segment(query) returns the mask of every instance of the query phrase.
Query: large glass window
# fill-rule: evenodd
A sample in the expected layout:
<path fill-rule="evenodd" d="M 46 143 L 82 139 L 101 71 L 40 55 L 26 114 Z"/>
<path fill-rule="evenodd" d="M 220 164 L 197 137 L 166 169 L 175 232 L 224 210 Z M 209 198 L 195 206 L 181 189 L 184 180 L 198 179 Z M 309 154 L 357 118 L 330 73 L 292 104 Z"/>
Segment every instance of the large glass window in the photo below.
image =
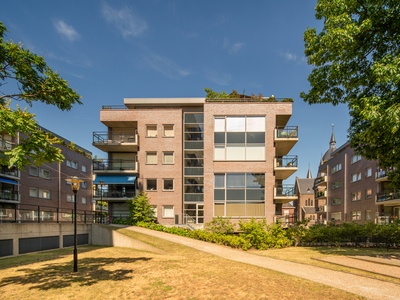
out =
<path fill-rule="evenodd" d="M 233 161 L 254 160 L 265 160 L 265 116 L 240 116 L 228 117 L 215 117 L 214 122 L 214 160 L 229 160 Z"/>
<path fill-rule="evenodd" d="M 214 174 L 214 216 L 233 216 L 237 217 L 246 216 L 265 216 L 265 174 L 259 173 L 229 173 L 225 174 Z"/>

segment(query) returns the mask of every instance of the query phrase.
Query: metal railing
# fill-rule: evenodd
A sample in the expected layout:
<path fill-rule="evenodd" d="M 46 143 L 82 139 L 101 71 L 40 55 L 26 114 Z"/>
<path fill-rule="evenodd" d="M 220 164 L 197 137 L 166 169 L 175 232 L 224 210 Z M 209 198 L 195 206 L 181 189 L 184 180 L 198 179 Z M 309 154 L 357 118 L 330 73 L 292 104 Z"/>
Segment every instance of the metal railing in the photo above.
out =
<path fill-rule="evenodd" d="M 102 105 L 102 109 L 105 110 L 120 109 L 127 109 L 129 108 L 124 105 Z"/>
<path fill-rule="evenodd" d="M 2 166 L 0 169 L 0 174 L 2 174 L 10 176 L 18 177 L 18 169 L 11 169 L 5 166 Z"/>
<path fill-rule="evenodd" d="M 118 134 L 112 134 L 104 131 L 101 131 L 97 132 L 93 132 L 93 143 L 98 144 L 122 143 L 136 143 L 137 141 L 136 137 L 137 133 L 138 132 L 129 132 Z"/>
<path fill-rule="evenodd" d="M 103 159 L 99 160 L 93 160 L 93 169 L 94 171 L 99 170 L 135 170 L 136 168 L 136 162 L 135 160 L 115 159 L 110 160 L 106 159 Z"/>
<path fill-rule="evenodd" d="M 108 212 L 108 206 L 95 205 L 95 210 L 97 211 L 101 211 Z"/>
<path fill-rule="evenodd" d="M 315 211 L 318 212 L 327 212 L 327 206 L 326 205 L 324 206 L 315 207 Z"/>
<path fill-rule="evenodd" d="M 400 199 L 400 191 L 392 190 L 388 190 L 377 193 L 376 198 L 376 202 L 380 202 L 393 200 L 396 199 Z"/>
<path fill-rule="evenodd" d="M 257 97 L 245 96 L 247 97 L 227 98 L 207 98 L 206 97 L 205 102 L 289 102 L 289 103 L 293 102 L 293 98 L 285 98 L 265 97 Z"/>
<path fill-rule="evenodd" d="M 18 195 L 18 191 L 4 190 L 0 190 L 0 200 L 7 200 L 18 201 L 19 199 Z"/>
<path fill-rule="evenodd" d="M 111 189 L 100 191 L 102 190 L 96 189 L 94 192 L 93 198 L 102 198 L 130 198 L 135 196 L 135 191 L 133 190 L 125 190 L 125 191 L 117 189 Z"/>
<path fill-rule="evenodd" d="M 326 181 L 326 176 L 322 176 L 320 177 L 319 177 L 315 179 L 315 183 L 316 185 L 320 183 L 322 183 Z"/>
<path fill-rule="evenodd" d="M 326 197 L 326 190 L 322 191 L 317 191 L 315 195 L 316 198 L 325 197 Z"/>
<path fill-rule="evenodd" d="M 277 185 L 275 186 L 276 190 L 276 196 L 281 197 L 279 196 L 290 197 L 297 196 L 295 185 L 289 184 L 285 184 L 283 185 Z"/>
<path fill-rule="evenodd" d="M 275 137 L 280 138 L 298 138 L 298 126 L 288 126 L 286 127 L 276 127 L 277 136 Z"/>
<path fill-rule="evenodd" d="M 65 222 L 73 223 L 74 209 L 61 208 L 48 206 L 40 206 L 24 204 L 22 205 L 15 205 L 15 208 L 4 208 L 0 207 L 0 222 L 12 222 L 27 223 L 31 222 L 38 223 L 54 222 L 58 223 Z M 94 213 L 90 210 L 77 210 L 77 222 L 82 223 L 94 223 Z"/>
<path fill-rule="evenodd" d="M 396 219 L 397 220 L 400 219 L 396 216 L 377 216 L 375 220 L 376 224 L 387 224 L 394 223 Z"/>
<path fill-rule="evenodd" d="M 294 168 L 298 166 L 298 157 L 297 155 L 294 155 L 290 156 L 277 156 L 276 159 L 276 167 Z"/>
<path fill-rule="evenodd" d="M 275 223 L 278 224 L 280 223 L 285 228 L 289 226 L 295 225 L 297 221 L 297 216 L 293 215 L 277 215 L 275 218 Z"/>

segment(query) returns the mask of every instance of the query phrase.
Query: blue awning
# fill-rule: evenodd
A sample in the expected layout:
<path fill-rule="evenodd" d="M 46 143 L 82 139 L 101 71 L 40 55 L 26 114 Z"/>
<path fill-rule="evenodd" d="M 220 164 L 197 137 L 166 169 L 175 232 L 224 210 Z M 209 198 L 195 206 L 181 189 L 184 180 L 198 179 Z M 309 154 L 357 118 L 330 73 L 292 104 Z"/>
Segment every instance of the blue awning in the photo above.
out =
<path fill-rule="evenodd" d="M 94 181 L 93 180 L 93 184 L 100 184 L 99 181 L 104 181 L 104 184 L 134 184 L 135 180 L 136 180 L 136 176 L 126 175 L 97 175 Z"/>
<path fill-rule="evenodd" d="M 7 183 L 11 184 L 18 185 L 18 183 L 12 180 L 1 177 L 0 178 L 0 182 Z"/>

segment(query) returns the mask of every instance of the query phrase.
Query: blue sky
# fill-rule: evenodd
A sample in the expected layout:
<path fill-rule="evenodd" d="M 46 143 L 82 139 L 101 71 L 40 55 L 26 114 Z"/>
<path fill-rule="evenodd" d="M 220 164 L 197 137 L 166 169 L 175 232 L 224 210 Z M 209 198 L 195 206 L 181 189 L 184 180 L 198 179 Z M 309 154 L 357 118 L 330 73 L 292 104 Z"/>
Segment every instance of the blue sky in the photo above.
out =
<path fill-rule="evenodd" d="M 288 125 L 299 125 L 299 141 L 289 154 L 299 155 L 299 170 L 286 183 L 294 183 L 294 176 L 305 177 L 309 163 L 314 177 L 322 154 L 328 149 L 332 125 L 334 122 L 337 147 L 346 142 L 349 117 L 347 105 L 334 106 L 327 104 L 310 106 L 302 101 L 298 94 L 309 89 L 307 77 L 313 68 L 307 64 L 304 54 L 303 34 L 307 27 L 322 29 L 323 23 L 314 18 L 316 0 L 246 1 L 120 1 L 49 1 L 3 1 L 0 6 L 0 19 L 9 31 L 6 38 L 17 42 L 21 41 L 25 47 L 42 56 L 53 70 L 57 70 L 82 97 L 83 105 L 74 107 L 70 112 L 63 112 L 54 107 L 36 103 L 29 110 L 35 113 L 39 124 L 87 149 L 99 157 L 105 157 L 104 153 L 92 146 L 92 132 L 105 130 L 105 126 L 99 121 L 99 111 L 102 105 L 123 105 L 123 98 L 148 97 L 205 97 L 204 88 L 229 92 L 233 89 L 282 98 L 289 97 L 294 98 L 293 113 Z"/>

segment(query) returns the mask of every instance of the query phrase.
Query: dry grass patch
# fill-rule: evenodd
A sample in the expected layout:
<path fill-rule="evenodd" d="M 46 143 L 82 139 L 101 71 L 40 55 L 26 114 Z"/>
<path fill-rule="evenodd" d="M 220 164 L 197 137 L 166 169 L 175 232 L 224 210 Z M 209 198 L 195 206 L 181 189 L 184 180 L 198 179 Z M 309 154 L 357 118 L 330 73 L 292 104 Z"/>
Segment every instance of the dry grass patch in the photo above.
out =
<path fill-rule="evenodd" d="M 72 271 L 72 249 L 33 254 L 0 260 L 0 299 L 148 299 L 360 299 L 362 298 L 327 286 L 257 267 L 227 260 L 180 245 L 120 228 L 120 232 L 146 242 L 169 253 L 164 255 L 124 248 L 98 247 L 79 247 L 79 271 L 76 275 Z"/>
<path fill-rule="evenodd" d="M 288 247 L 290 248 L 265 250 L 250 250 L 249 252 L 260 255 L 296 262 L 327 268 L 329 269 L 343 271 L 351 273 L 370 277 L 384 280 L 396 283 L 400 283 L 399 279 L 373 273 L 365 271 L 337 265 L 326 262 L 319 261 L 311 258 L 322 258 L 330 256 L 353 256 L 360 255 L 358 256 L 393 255 L 400 255 L 400 250 L 390 250 L 388 253 L 386 249 L 372 248 L 352 248 L 343 247 L 339 248 L 329 247 Z"/>

